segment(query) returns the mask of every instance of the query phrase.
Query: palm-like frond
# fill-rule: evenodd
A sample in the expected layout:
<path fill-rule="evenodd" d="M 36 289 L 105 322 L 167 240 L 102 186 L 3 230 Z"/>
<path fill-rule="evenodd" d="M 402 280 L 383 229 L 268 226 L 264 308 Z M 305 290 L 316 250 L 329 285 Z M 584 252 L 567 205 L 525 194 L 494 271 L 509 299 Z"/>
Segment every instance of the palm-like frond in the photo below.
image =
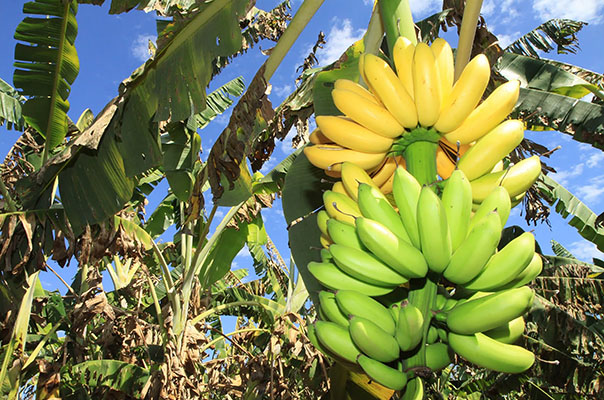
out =
<path fill-rule="evenodd" d="M 572 254 L 571 252 L 566 249 L 563 245 L 558 242 L 554 240 L 551 240 L 552 249 L 555 255 L 559 257 L 569 258 L 572 259 L 576 259 Z"/>
<path fill-rule="evenodd" d="M 18 130 L 22 130 L 24 125 L 24 120 L 22 114 L 22 103 L 26 100 L 23 96 L 19 95 L 15 89 L 3 80 L 0 78 L 0 127 L 6 122 L 8 128 L 10 129 L 13 127 Z"/>
<path fill-rule="evenodd" d="M 507 46 L 504 51 L 539 58 L 538 51 L 548 52 L 556 48 L 558 53 L 575 53 L 578 49 L 578 41 L 576 34 L 587 24 L 583 22 L 566 19 L 552 19 L 539 26 Z"/>
<path fill-rule="evenodd" d="M 71 87 L 79 72 L 79 61 L 74 44 L 77 33 L 76 15 L 78 6 L 76 0 L 67 1 L 59 0 L 38 0 L 24 4 L 23 12 L 37 17 L 27 17 L 18 25 L 14 38 L 27 44 L 17 43 L 15 50 L 15 62 L 14 83 L 16 88 L 20 89 L 22 95 L 30 97 L 23 106 L 23 115 L 28 124 L 35 128 L 46 139 L 45 154 L 62 142 L 68 130 L 69 121 L 66 113 L 69 109 L 68 97 Z"/>

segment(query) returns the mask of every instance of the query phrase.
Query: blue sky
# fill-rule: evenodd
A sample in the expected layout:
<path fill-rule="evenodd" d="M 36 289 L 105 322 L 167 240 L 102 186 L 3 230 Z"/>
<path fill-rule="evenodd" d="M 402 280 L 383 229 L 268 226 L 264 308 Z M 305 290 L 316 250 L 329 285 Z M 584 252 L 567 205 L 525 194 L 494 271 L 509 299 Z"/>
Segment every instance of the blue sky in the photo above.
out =
<path fill-rule="evenodd" d="M 96 114 L 116 95 L 118 84 L 145 60 L 148 40 L 155 38 L 155 16 L 137 10 L 116 16 L 108 14 L 108 0 L 105 6 L 80 5 L 78 15 L 79 32 L 76 44 L 80 60 L 80 74 L 72 87 L 70 116 L 74 121 L 87 106 Z M 601 53 L 601 41 L 604 36 L 604 0 L 569 0 L 562 2 L 555 0 L 486 0 L 483 5 L 483 13 L 489 27 L 500 39 L 503 46 L 551 18 L 568 18 L 581 19 L 590 24 L 579 33 L 581 48 L 577 55 L 563 55 L 551 54 L 547 56 L 600 72 L 604 71 Z M 273 77 L 271 99 L 275 107 L 295 88 L 296 70 L 314 43 L 320 30 L 326 34 L 327 45 L 317 53 L 320 64 L 325 65 L 338 58 L 350 44 L 361 37 L 369 19 L 372 0 L 326 0 Z M 597 215 L 604 210 L 604 152 L 570 140 L 568 136 L 554 132 L 526 132 L 528 137 L 550 147 L 563 146 L 548 162 L 560 172 L 553 177 L 580 197 Z M 509 224 L 517 224 L 527 229 L 535 229 L 535 235 L 545 252 L 550 252 L 549 241 L 554 237 L 582 260 L 591 261 L 591 257 L 604 257 L 594 246 L 584 240 L 554 212 L 551 217 L 552 229 L 545 225 L 527 227 L 516 208 Z M 0 25 L 0 77 L 12 84 L 14 40 L 14 30 L 23 17 L 21 11 L 24 0 L 1 0 Z M 265 58 L 256 48 L 238 59 L 211 83 L 210 90 L 240 75 L 248 82 Z M 279 199 L 273 208 L 264 212 L 266 228 L 286 261 L 290 258 L 285 227 Z M 214 140 L 228 122 L 228 114 L 219 117 L 201 132 L 204 160 Z M 439 10 L 443 2 L 435 0 L 410 0 L 414 19 L 419 20 Z M 291 152 L 291 135 L 282 143 L 278 143 L 273 158 L 261 172 L 266 172 Z M 4 157 L 17 138 L 17 134 L 2 127 L 0 131 L 0 157 Z M 249 267 L 252 263 L 249 255 L 245 249 L 235 260 L 235 267 Z M 165 193 L 166 185 L 162 185 L 152 197 L 149 210 Z M 257 0 L 257 8 L 271 9 L 279 1 Z M 68 270 L 58 270 L 69 281 L 76 267 L 74 262 Z M 444 36 L 455 47 L 456 32 L 452 28 Z M 42 281 L 51 286 L 56 284 L 56 280 L 49 276 Z M 302 0 L 292 0 L 294 11 L 300 6 Z M 271 43 L 259 43 L 262 49 L 270 47 Z M 227 211 L 220 210 L 219 215 Z"/>

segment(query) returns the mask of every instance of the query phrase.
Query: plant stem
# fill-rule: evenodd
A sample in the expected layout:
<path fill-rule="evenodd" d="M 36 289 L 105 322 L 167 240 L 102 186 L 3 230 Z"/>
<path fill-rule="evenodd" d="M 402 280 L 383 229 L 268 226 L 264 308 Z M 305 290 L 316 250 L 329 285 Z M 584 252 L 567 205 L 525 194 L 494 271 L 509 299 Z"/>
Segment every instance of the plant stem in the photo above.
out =
<path fill-rule="evenodd" d="M 457 45 L 454 75 L 454 80 L 456 81 L 469 61 L 474 40 L 478 20 L 482 4 L 482 0 L 467 0 L 465 6 L 460 30 L 458 46 Z"/>
<path fill-rule="evenodd" d="M 431 141 L 417 141 L 410 144 L 405 150 L 403 154 L 406 162 L 406 168 L 418 181 L 422 185 L 428 185 L 432 183 L 436 180 L 437 173 L 436 164 L 436 151 L 438 144 Z"/>
<path fill-rule="evenodd" d="M 381 18 L 383 23 L 389 50 L 391 57 L 394 45 L 399 36 L 407 37 L 414 45 L 417 44 L 417 39 L 415 31 L 415 27 L 408 0 L 378 0 Z"/>
<path fill-rule="evenodd" d="M 17 212 L 16 207 L 14 202 L 3 180 L 0 175 L 0 191 L 4 199 L 5 204 L 9 212 Z"/>

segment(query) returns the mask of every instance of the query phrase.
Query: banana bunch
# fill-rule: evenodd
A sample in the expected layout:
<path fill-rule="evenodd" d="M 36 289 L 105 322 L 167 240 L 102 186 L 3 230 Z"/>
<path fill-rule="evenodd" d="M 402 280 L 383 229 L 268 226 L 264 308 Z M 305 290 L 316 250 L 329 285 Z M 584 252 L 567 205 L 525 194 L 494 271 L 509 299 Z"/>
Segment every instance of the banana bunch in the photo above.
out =
<path fill-rule="evenodd" d="M 424 362 L 420 367 L 435 372 L 452 364 L 455 354 L 478 366 L 502 372 L 517 373 L 527 370 L 534 362 L 534 354 L 515 343 L 524 331 L 524 315 L 532 305 L 535 294 L 527 285 L 542 271 L 542 259 L 535 251 L 535 240 L 531 233 L 524 233 L 498 249 L 503 228 L 511 211 L 511 197 L 506 185 L 496 184 L 489 193 L 481 193 L 482 201 L 476 208 L 473 202 L 474 185 L 461 168 L 453 171 L 439 194 L 437 186 L 422 186 L 402 165 L 394 170 L 392 182 L 393 204 L 361 166 L 348 162 L 340 164 L 342 180 L 323 195 L 325 210 L 319 211 L 317 218 L 322 242 L 321 261 L 308 263 L 308 269 L 324 288 L 319 294 L 318 319 L 308 332 L 317 347 L 327 355 L 353 370 L 361 369 L 370 379 L 392 390 L 404 392 L 403 398 L 423 398 L 423 386 L 416 364 L 409 365 L 409 360 L 421 352 Z M 429 300 L 430 310 L 427 315 L 413 300 L 414 282 L 427 279 L 436 283 L 439 291 Z"/>
<path fill-rule="evenodd" d="M 503 171 L 503 160 L 524 138 L 524 124 L 518 120 L 505 120 L 515 106 L 519 93 L 519 81 L 509 81 L 496 88 L 485 100 L 480 103 L 490 78 L 490 65 L 485 55 L 479 54 L 468 63 L 455 83 L 452 49 L 445 40 L 438 38 L 430 46 L 424 42 L 414 45 L 406 38 L 400 37 L 395 44 L 390 62 L 377 55 L 363 54 L 359 61 L 359 72 L 368 89 L 356 82 L 342 79 L 335 81 L 332 96 L 334 104 L 343 115 L 324 115 L 315 117 L 318 128 L 310 135 L 310 145 L 304 148 L 305 155 L 312 164 L 326 171 L 329 176 L 339 178 L 342 174 L 342 163 L 346 161 L 354 163 L 366 171 L 384 194 L 390 193 L 395 164 L 403 165 L 403 161 L 393 158 L 402 154 L 401 143 L 417 129 L 431 129 L 440 135 L 436 159 L 438 175 L 444 180 L 448 178 L 456 167 L 463 171 L 473 187 L 473 201 L 479 205 L 495 186 L 503 185 L 517 204 L 541 172 L 538 156 Z"/>

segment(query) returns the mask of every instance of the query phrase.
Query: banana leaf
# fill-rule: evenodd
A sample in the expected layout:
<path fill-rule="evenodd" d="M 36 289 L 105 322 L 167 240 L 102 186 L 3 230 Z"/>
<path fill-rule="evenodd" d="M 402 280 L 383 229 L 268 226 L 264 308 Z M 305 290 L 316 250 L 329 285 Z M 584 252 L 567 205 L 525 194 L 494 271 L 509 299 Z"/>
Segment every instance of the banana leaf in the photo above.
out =
<path fill-rule="evenodd" d="M 587 240 L 595 244 L 599 250 L 604 252 L 604 228 L 600 227 L 596 224 L 597 215 L 575 196 L 552 178 L 542 174 L 536 183 L 537 187 L 542 196 L 563 218 L 572 217 L 568 223 L 571 226 L 575 227 L 580 235 Z"/>
<path fill-rule="evenodd" d="M 559 54 L 575 53 L 578 49 L 578 39 L 576 35 L 586 24 L 585 22 L 577 21 L 569 19 L 552 19 L 539 26 L 510 44 L 504 51 L 517 54 L 539 58 L 539 51 L 548 52 L 554 49 L 554 44 Z"/>
<path fill-rule="evenodd" d="M 67 1 L 59 0 L 38 0 L 24 4 L 23 13 L 32 15 L 36 17 L 26 17 L 18 26 L 15 33 L 15 39 L 26 43 L 17 43 L 15 50 L 15 69 L 13 78 L 15 86 L 28 99 L 23 106 L 23 115 L 28 124 L 34 128 L 46 139 L 44 151 L 45 156 L 55 147 L 61 143 L 67 134 L 69 121 L 67 115 L 69 108 L 68 98 L 71 87 L 79 72 L 79 61 L 75 45 L 78 28 L 76 18 L 78 6 L 76 0 Z"/>
<path fill-rule="evenodd" d="M 13 128 L 17 130 L 23 130 L 25 122 L 22 113 L 22 103 L 27 100 L 22 96 L 11 86 L 0 78 L 0 126 L 2 126 L 6 123 L 8 129 Z"/>

